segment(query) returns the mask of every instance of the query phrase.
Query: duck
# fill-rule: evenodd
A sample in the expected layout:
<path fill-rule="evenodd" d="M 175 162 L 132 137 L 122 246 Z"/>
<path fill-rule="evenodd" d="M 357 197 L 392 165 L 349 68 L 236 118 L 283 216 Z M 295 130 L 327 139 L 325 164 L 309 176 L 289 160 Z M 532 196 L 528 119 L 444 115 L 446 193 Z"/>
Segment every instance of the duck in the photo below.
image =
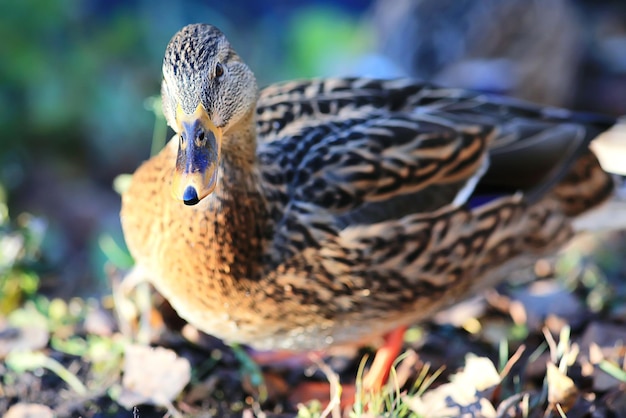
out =
<path fill-rule="evenodd" d="M 178 314 L 196 328 L 229 344 L 243 344 L 259 351 L 324 352 L 332 347 L 382 344 L 363 382 L 369 391 L 380 390 L 402 345 L 402 335 L 409 325 L 431 318 L 436 312 L 505 279 L 508 273 L 562 247 L 573 235 L 572 220 L 607 200 L 615 187 L 611 176 L 602 169 L 588 144 L 616 122 L 616 118 L 539 106 L 523 101 L 408 79 L 332 78 L 287 81 L 259 89 L 254 75 L 219 29 L 209 24 L 191 24 L 176 33 L 165 49 L 161 90 L 163 114 L 175 134 L 159 153 L 140 165 L 122 196 L 121 219 L 125 239 L 138 271 L 169 301 Z"/>
<path fill-rule="evenodd" d="M 477 2 L 469 0 L 397 0 L 392 8 L 383 0 L 376 0 L 371 15 L 380 54 L 387 57 L 407 75 L 441 84 L 501 94 L 552 106 L 573 106 L 581 81 L 581 74 L 588 42 L 584 35 L 593 31 L 585 27 L 588 20 L 571 0 L 511 0 L 507 1 L 489 0 Z"/>

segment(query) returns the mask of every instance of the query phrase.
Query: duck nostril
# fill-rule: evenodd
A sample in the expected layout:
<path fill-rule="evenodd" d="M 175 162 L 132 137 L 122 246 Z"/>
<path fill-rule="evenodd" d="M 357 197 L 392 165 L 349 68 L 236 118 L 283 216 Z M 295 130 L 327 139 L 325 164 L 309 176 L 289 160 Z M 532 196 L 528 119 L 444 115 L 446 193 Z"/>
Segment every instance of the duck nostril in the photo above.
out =
<path fill-rule="evenodd" d="M 189 206 L 197 204 L 199 200 L 197 192 L 193 186 L 188 186 L 185 190 L 183 196 L 183 200 L 184 204 Z"/>
<path fill-rule="evenodd" d="M 203 142 L 205 138 L 205 133 L 202 131 L 201 131 L 197 134 L 197 138 L 199 142 Z"/>

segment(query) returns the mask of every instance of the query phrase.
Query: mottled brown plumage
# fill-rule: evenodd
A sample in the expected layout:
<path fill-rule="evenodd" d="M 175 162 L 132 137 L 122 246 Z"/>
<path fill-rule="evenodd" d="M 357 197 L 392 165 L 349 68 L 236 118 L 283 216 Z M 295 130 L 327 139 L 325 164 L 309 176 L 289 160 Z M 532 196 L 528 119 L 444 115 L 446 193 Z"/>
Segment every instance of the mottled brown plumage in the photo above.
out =
<path fill-rule="evenodd" d="M 572 234 L 570 218 L 602 202 L 612 191 L 612 182 L 586 147 L 592 138 L 615 123 L 612 119 L 566 112 L 407 80 L 333 79 L 289 82 L 264 88 L 258 96 L 254 77 L 219 30 L 209 25 L 190 25 L 178 32 L 167 47 L 163 68 L 163 106 L 168 123 L 178 133 L 163 150 L 140 167 L 123 197 L 121 217 L 126 240 L 138 267 L 184 318 L 200 329 L 230 342 L 244 343 L 259 349 L 320 350 L 334 344 L 361 344 L 401 326 L 429 318 L 436 311 L 506 277 L 507 272 L 533 258 L 559 248 Z"/>

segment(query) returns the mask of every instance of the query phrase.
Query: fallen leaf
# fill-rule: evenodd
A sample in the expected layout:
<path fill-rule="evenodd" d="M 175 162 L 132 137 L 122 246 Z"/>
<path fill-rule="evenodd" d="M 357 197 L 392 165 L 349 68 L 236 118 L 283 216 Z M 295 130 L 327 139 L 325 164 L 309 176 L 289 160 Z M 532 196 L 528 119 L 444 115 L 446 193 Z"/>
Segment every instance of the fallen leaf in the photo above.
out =
<path fill-rule="evenodd" d="M 11 327 L 13 326 L 0 327 L 0 359 L 5 358 L 9 353 L 19 351 L 36 351 L 46 346 L 49 339 L 49 333 L 47 329 L 38 325 L 27 326 Z"/>
<path fill-rule="evenodd" d="M 464 369 L 450 378 L 450 382 L 428 391 L 423 396 L 406 396 L 405 400 L 413 412 L 426 418 L 432 418 L 456 416 L 465 416 L 466 412 L 471 410 L 474 415 L 487 418 L 496 417 L 496 411 L 488 399 L 493 389 L 500 383 L 501 379 L 495 367 L 490 359 L 469 354 L 466 358 L 466 365 Z"/>
<path fill-rule="evenodd" d="M 576 401 L 578 397 L 578 390 L 572 380 L 555 365 L 552 363 L 547 363 L 547 370 L 548 398 L 550 405 L 556 409 L 556 405 L 560 405 L 565 412 L 569 411 Z"/>
<path fill-rule="evenodd" d="M 581 353 L 585 354 L 589 352 L 589 359 L 595 366 L 593 384 L 594 390 L 599 391 L 606 391 L 616 387 L 621 383 L 619 379 L 607 373 L 597 366 L 605 360 L 618 365 L 622 364 L 625 353 L 624 343 L 626 342 L 626 329 L 624 326 L 616 325 L 610 323 L 594 322 L 587 327 L 580 343 Z"/>
<path fill-rule="evenodd" d="M 122 385 L 122 391 L 116 400 L 127 409 L 139 404 L 149 404 L 168 407 L 189 382 L 191 377 L 191 367 L 188 360 L 177 356 L 174 351 L 160 347 L 154 348 L 141 345 L 131 344 L 125 348 Z"/>
<path fill-rule="evenodd" d="M 597 344 L 592 342 L 589 347 L 589 359 L 591 363 L 591 364 L 596 365 L 600 363 L 604 358 L 602 351 L 602 350 Z"/>
<path fill-rule="evenodd" d="M 54 416 L 53 411 L 49 407 L 40 404 L 18 403 L 9 408 L 9 410 L 4 414 L 4 418 L 53 418 Z"/>
<path fill-rule="evenodd" d="M 603 168 L 610 172 L 626 175 L 626 170 L 624 166 L 623 161 L 620 157 L 623 153 L 626 146 L 626 125 L 623 123 L 619 123 L 607 131 L 596 137 L 590 146 Z"/>

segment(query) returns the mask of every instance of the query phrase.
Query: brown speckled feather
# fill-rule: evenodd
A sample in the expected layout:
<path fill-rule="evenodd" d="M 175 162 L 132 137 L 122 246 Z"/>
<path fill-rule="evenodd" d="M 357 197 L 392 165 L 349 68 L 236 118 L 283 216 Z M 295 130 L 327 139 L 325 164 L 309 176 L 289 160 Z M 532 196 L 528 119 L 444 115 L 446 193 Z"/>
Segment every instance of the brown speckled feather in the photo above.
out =
<path fill-rule="evenodd" d="M 170 188 L 180 140 L 176 136 L 159 154 L 140 166 L 123 198 L 122 221 L 127 243 L 139 267 L 182 317 L 200 329 L 230 342 L 245 343 L 260 349 L 318 350 L 333 344 L 362 343 L 402 325 L 425 319 L 441 308 L 501 279 L 523 261 L 559 248 L 572 234 L 570 218 L 602 202 L 612 191 L 612 182 L 586 147 L 592 138 L 612 124 L 613 120 L 566 112 L 454 89 L 444 89 L 408 80 L 333 79 L 291 82 L 269 87 L 259 93 L 239 90 L 244 84 L 230 65 L 243 65 L 219 30 L 204 24 L 201 29 L 183 29 L 170 43 L 164 64 L 164 109 L 170 125 L 179 133 L 175 110 L 182 102 L 191 112 L 197 99 L 223 134 L 216 188 L 195 206 L 187 206 L 171 197 Z M 234 108 L 222 108 L 219 88 L 236 95 Z M 219 56 L 225 73 L 213 91 L 215 59 Z M 206 59 L 201 65 L 175 65 L 167 59 Z M 209 78 L 202 86 L 185 86 L 186 81 Z M 197 34 L 217 38 L 203 43 Z M 178 55 L 171 48 L 183 48 L 187 53 Z M 181 74 L 187 68 L 199 74 Z M 193 55 L 199 44 L 204 52 Z"/>

